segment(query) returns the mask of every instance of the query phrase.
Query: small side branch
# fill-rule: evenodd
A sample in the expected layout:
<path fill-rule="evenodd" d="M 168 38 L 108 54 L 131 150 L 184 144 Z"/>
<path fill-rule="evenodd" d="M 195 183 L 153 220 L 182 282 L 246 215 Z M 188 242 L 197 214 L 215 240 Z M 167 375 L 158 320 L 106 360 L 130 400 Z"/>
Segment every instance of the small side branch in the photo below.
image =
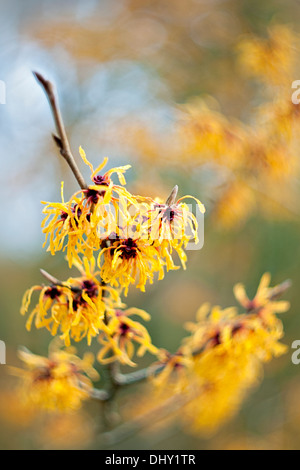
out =
<path fill-rule="evenodd" d="M 59 106 L 57 97 L 55 91 L 54 85 L 49 81 L 44 78 L 41 74 L 37 72 L 32 72 L 38 82 L 42 87 L 48 99 L 53 116 L 56 128 L 57 135 L 53 134 L 53 138 L 62 156 L 66 161 L 71 169 L 81 189 L 86 189 L 87 185 L 75 161 L 71 151 L 70 146 L 63 121 Z"/>
<path fill-rule="evenodd" d="M 105 390 L 101 389 L 95 389 L 95 388 L 90 391 L 90 397 L 93 399 L 98 400 L 102 402 L 106 402 L 107 401 L 109 397 L 109 393 Z"/>
<path fill-rule="evenodd" d="M 69 288 L 72 292 L 81 292 L 82 289 L 80 287 L 70 286 L 67 285 L 53 276 L 43 269 L 40 269 L 41 274 L 45 277 L 50 284 L 52 285 Z"/>
<path fill-rule="evenodd" d="M 64 286 L 64 284 L 56 278 L 43 269 L 40 269 L 40 273 L 52 284 L 58 286 Z"/>
<path fill-rule="evenodd" d="M 143 381 L 151 376 L 155 376 L 156 375 L 164 369 L 166 365 L 164 364 L 155 364 L 157 365 L 152 365 L 146 368 L 135 371 L 131 373 L 124 374 L 120 373 L 115 374 L 114 378 L 116 383 L 120 386 L 124 386 L 138 383 Z"/>

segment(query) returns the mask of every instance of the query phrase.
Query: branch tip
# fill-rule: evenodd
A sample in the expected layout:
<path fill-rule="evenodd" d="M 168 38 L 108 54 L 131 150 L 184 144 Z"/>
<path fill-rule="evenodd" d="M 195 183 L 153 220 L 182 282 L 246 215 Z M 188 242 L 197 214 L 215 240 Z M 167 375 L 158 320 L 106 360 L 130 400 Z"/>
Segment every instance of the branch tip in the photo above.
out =
<path fill-rule="evenodd" d="M 34 71 L 32 71 L 33 74 L 35 78 L 41 85 L 45 86 L 46 81 L 44 77 L 38 72 Z"/>
<path fill-rule="evenodd" d="M 48 99 L 50 107 L 52 112 L 57 134 L 55 136 L 53 133 L 53 138 L 60 151 L 60 153 L 66 161 L 71 169 L 81 189 L 86 189 L 87 185 L 75 161 L 71 151 L 70 146 L 64 124 L 60 110 L 57 97 L 54 91 L 54 86 L 51 81 L 45 79 L 43 75 L 33 70 L 33 74 L 37 81 L 42 87 Z"/>
<path fill-rule="evenodd" d="M 43 269 L 40 269 L 40 272 L 45 279 L 47 279 L 51 284 L 55 285 L 59 285 L 63 284 L 56 278 Z"/>
<path fill-rule="evenodd" d="M 166 205 L 170 206 L 174 204 L 176 200 L 178 192 L 178 185 L 175 185 L 166 201 Z"/>

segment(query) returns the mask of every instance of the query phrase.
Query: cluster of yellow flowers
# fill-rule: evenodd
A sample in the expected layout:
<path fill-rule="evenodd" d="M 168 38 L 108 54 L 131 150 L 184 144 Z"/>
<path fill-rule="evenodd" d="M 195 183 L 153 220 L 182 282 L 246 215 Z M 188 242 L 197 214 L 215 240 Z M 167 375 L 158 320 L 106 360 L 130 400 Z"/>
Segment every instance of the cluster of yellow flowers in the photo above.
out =
<path fill-rule="evenodd" d="M 43 228 L 50 253 L 65 251 L 69 267 L 76 266 L 80 275 L 61 281 L 42 271 L 49 283 L 32 287 L 25 292 L 21 310 L 22 315 L 29 313 L 26 325 L 29 330 L 33 324 L 38 328 L 45 328 L 69 348 L 72 340 L 79 343 L 85 337 L 89 346 L 96 337 L 100 346 L 97 357 L 100 364 L 108 364 L 112 382 L 108 390 L 96 390 L 91 380 L 98 380 L 99 376 L 92 367 L 93 357 L 88 353 L 81 361 L 72 349 L 61 350 L 55 342 L 47 358 L 34 355 L 27 351 L 20 353 L 27 370 L 16 372 L 23 377 L 22 395 L 25 401 L 46 409 L 73 410 L 78 408 L 83 400 L 93 397 L 106 402 L 112 398 L 111 385 L 118 387 L 125 383 L 136 383 L 147 377 L 151 378 L 150 383 L 155 385 L 156 392 L 150 391 L 161 401 L 174 397 L 181 406 L 181 415 L 193 431 L 214 430 L 237 410 L 247 392 L 260 376 L 262 363 L 285 352 L 285 348 L 279 341 L 283 334 L 282 324 L 275 314 L 288 310 L 289 304 L 276 299 L 285 291 L 286 286 L 269 287 L 270 275 L 264 274 L 254 299 L 249 300 L 242 285 L 238 284 L 234 289 L 235 295 L 245 311 L 239 315 L 236 308 L 223 309 L 205 304 L 197 312 L 197 322 L 186 324 L 190 334 L 175 354 L 157 348 L 140 320 L 148 321 L 151 315 L 140 309 L 127 307 L 122 301 L 122 295 L 126 296 L 131 284 L 144 292 L 148 283 L 163 279 L 165 271 L 179 269 L 174 260 L 175 255 L 185 270 L 187 259 L 186 250 L 190 242 L 198 243 L 198 223 L 193 208 L 205 213 L 204 205 L 197 199 L 189 195 L 177 199 L 178 186 L 174 187 L 167 201 L 134 195 L 127 190 L 124 174 L 130 165 L 115 168 L 103 173 L 107 159 L 95 170 L 80 147 L 80 156 L 90 168 L 92 185 L 85 185 L 66 202 L 63 195 L 60 203 L 45 202 Z M 239 153 L 244 146 L 222 118 L 211 122 L 207 114 L 204 124 L 199 122 L 199 126 L 206 126 L 216 153 L 223 153 L 224 141 L 231 142 L 232 154 Z M 135 356 L 142 357 L 147 351 L 155 356 L 155 362 L 149 368 L 126 375 L 114 370 L 111 364 L 135 367 Z M 32 296 L 37 294 L 39 298 L 31 311 Z M 204 141 L 198 140 L 201 152 L 205 154 Z M 117 175 L 120 184 L 114 184 L 112 174 Z M 192 207 L 186 203 L 188 199 L 194 202 Z M 214 134 L 223 137 L 215 141 Z"/>
<path fill-rule="evenodd" d="M 67 257 L 70 268 L 75 261 L 81 263 L 80 254 L 91 260 L 94 253 L 100 250 L 97 259 L 101 278 L 104 282 L 113 286 L 125 288 L 125 296 L 131 283 L 143 291 L 148 280 L 152 284 L 154 275 L 157 272 L 160 280 L 164 277 L 164 270 L 178 269 L 172 258 L 173 251 L 177 252 L 184 268 L 186 260 L 184 249 L 190 240 L 198 241 L 198 225 L 196 217 L 183 200 L 187 198 L 195 200 L 201 213 L 205 211 L 203 204 L 198 200 L 190 196 L 164 203 L 160 199 L 155 200 L 130 194 L 125 187 L 114 184 L 111 179 L 111 174 L 116 173 L 121 184 L 125 185 L 124 173 L 130 166 L 114 168 L 101 175 L 97 173 L 106 165 L 107 158 L 95 171 L 80 147 L 80 154 L 85 163 L 90 166 L 92 172 L 91 177 L 93 184 L 73 195 L 69 202 L 65 202 L 62 194 L 62 203 L 47 203 L 43 211 L 46 215 L 42 224 L 46 239 L 45 244 L 49 236 L 49 250 L 53 254 L 58 251 L 67 250 Z"/>
<path fill-rule="evenodd" d="M 152 283 L 156 274 L 158 279 L 164 278 L 164 270 L 179 269 L 172 258 L 176 252 L 185 270 L 187 257 L 184 249 L 190 241 L 198 242 L 198 223 L 196 217 L 184 200 L 188 198 L 194 201 L 201 212 L 205 211 L 203 203 L 189 195 L 176 200 L 178 188 L 174 188 L 167 202 L 132 195 L 125 187 L 124 173 L 130 166 L 114 168 L 100 175 L 99 171 L 107 164 L 107 159 L 95 170 L 80 147 L 80 154 L 84 162 L 90 167 L 93 184 L 73 195 L 67 203 L 62 195 L 62 203 L 47 203 L 43 211 L 45 215 L 42 225 L 49 251 L 54 254 L 58 251 L 65 251 L 69 266 L 76 266 L 80 273 L 79 277 L 70 277 L 63 283 L 42 270 L 50 285 L 36 285 L 25 291 L 20 314 L 29 314 L 26 325 L 29 331 L 33 323 L 36 328 L 47 328 L 53 336 L 58 335 L 68 348 L 73 340 L 77 343 L 86 337 L 89 346 L 95 336 L 100 344 L 97 360 L 103 364 L 114 362 L 135 366 L 133 359 L 137 345 L 136 355 L 141 357 L 147 350 L 156 356 L 159 351 L 153 344 L 146 328 L 131 316 L 139 317 L 147 321 L 151 316 L 141 309 L 127 308 L 121 299 L 121 294 L 127 295 L 129 285 L 135 285 L 144 292 L 147 282 Z M 36 394 L 43 389 L 35 386 L 35 374 L 39 375 L 40 364 L 44 359 L 36 360 L 32 355 L 32 365 L 37 364 L 37 369 L 30 377 Z M 55 394 L 57 385 L 59 393 L 63 393 L 60 377 L 51 370 L 52 384 L 57 384 L 48 391 Z M 33 294 L 38 292 L 38 301 L 30 311 Z M 113 173 L 117 174 L 120 185 L 114 184 L 111 178 Z M 30 354 L 21 354 L 27 364 L 31 363 Z M 65 400 L 66 408 L 72 405 L 72 400 Z M 38 380 L 44 387 L 49 382 Z M 69 386 L 65 392 L 71 394 Z M 48 397 L 45 404 L 49 409 Z"/>
<path fill-rule="evenodd" d="M 70 338 L 78 341 L 87 336 L 87 341 L 90 346 L 92 338 L 99 334 L 99 331 L 105 328 L 104 317 L 113 313 L 115 309 L 123 307 L 118 291 L 107 285 L 103 285 L 99 279 L 98 272 L 94 272 L 95 262 L 94 258 L 90 262 L 84 257 L 82 267 L 78 264 L 78 268 L 81 272 L 81 277 L 75 278 L 70 278 L 64 283 L 60 285 L 40 286 L 34 286 L 25 292 L 22 304 L 21 314 L 25 314 L 28 310 L 33 292 L 38 290 L 39 294 L 39 301 L 30 314 L 26 324 L 27 329 L 30 330 L 33 320 L 36 328 L 46 327 L 54 337 L 60 328 L 61 331 L 61 339 L 65 341 L 66 346 L 70 346 Z"/>
<path fill-rule="evenodd" d="M 33 354 L 26 350 L 19 351 L 19 355 L 25 366 L 25 369 L 19 369 L 15 368 L 11 371 L 15 374 L 22 377 L 22 385 L 19 390 L 22 401 L 26 403 L 30 407 L 35 407 L 53 411 L 76 410 L 81 406 L 82 401 L 88 399 L 91 391 L 93 387 L 92 380 L 96 381 L 99 377 L 98 373 L 92 366 L 94 359 L 92 354 L 86 353 L 81 360 L 74 354 L 75 350 L 72 347 L 65 351 L 61 350 L 55 340 L 49 349 L 49 355 L 47 358 Z"/>
<path fill-rule="evenodd" d="M 136 413 L 146 412 L 143 408 L 149 406 L 149 400 L 153 407 L 167 403 L 172 395 L 181 405 L 179 413 L 174 413 L 173 416 L 182 420 L 188 431 L 208 435 L 213 432 L 236 413 L 249 390 L 258 383 L 262 376 L 262 364 L 285 353 L 287 347 L 278 341 L 283 337 L 282 322 L 276 317 L 276 313 L 285 312 L 289 307 L 289 302 L 276 300 L 281 291 L 280 287 L 269 288 L 270 276 L 267 272 L 262 278 L 256 294 L 252 301 L 248 299 L 243 285 L 239 284 L 235 286 L 234 291 L 236 297 L 244 309 L 244 313 L 239 314 L 236 307 L 222 309 L 218 306 L 211 307 L 207 302 L 199 308 L 196 317 L 197 323 L 188 322 L 185 328 L 191 333 L 183 342 L 177 353 L 172 354 L 162 351 L 158 363 L 153 367 L 148 392 L 143 390 L 144 395 Z"/>
<path fill-rule="evenodd" d="M 210 310 L 208 305 L 203 305 L 197 313 L 197 324 L 189 324 L 188 328 L 193 335 L 186 340 L 185 346 L 192 356 L 191 372 L 192 384 L 188 392 L 189 396 L 185 409 L 185 418 L 195 430 L 200 430 L 212 431 L 236 412 L 249 389 L 259 381 L 262 371 L 262 363 L 286 353 L 287 347 L 279 342 L 283 335 L 282 323 L 274 314 L 286 311 L 289 307 L 289 303 L 284 301 L 272 301 L 272 289 L 268 288 L 270 278 L 266 273 L 262 279 L 256 295 L 251 302 L 246 296 L 243 286 L 236 285 L 234 291 L 237 298 L 248 313 L 238 315 L 235 307 L 222 310 L 217 306 Z M 197 399 L 197 393 L 202 399 Z"/>

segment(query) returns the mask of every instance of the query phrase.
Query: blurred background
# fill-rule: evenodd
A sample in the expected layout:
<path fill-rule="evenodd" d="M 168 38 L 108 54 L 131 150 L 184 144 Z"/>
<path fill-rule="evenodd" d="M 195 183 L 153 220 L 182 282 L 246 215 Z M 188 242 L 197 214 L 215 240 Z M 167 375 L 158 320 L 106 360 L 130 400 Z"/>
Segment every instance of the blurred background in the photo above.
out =
<path fill-rule="evenodd" d="M 267 365 L 263 382 L 250 396 L 236 417 L 212 436 L 191 435 L 176 424 L 128 437 L 114 447 L 124 449 L 207 449 L 300 448 L 300 366 L 292 365 L 290 344 L 300 338 L 299 295 L 300 272 L 299 167 L 300 106 L 291 104 L 292 82 L 300 78 L 299 58 L 300 2 L 296 0 L 102 0 L 53 0 L 1 1 L 0 78 L 6 84 L 6 103 L 0 105 L 0 142 L 1 154 L 0 191 L 1 205 L 0 260 L 1 264 L 0 303 L 0 338 L 7 344 L 7 364 L 18 365 L 17 348 L 23 344 L 36 354 L 46 354 L 51 335 L 42 330 L 27 332 L 19 311 L 23 292 L 32 285 L 41 283 L 40 266 L 62 280 L 70 275 L 62 254 L 53 257 L 43 249 L 41 202 L 60 200 L 60 181 L 65 181 L 65 196 L 69 197 L 78 187 L 64 160 L 59 157 L 51 138 L 54 127 L 47 100 L 32 74 L 34 69 L 55 82 L 74 155 L 78 155 L 78 146 L 82 146 L 93 165 L 108 156 L 110 166 L 133 164 L 126 176 L 130 192 L 166 198 L 175 184 L 179 184 L 179 196 L 192 193 L 206 205 L 204 249 L 188 252 L 188 269 L 169 273 L 164 280 L 148 288 L 144 295 L 132 287 L 126 303 L 146 310 L 153 316 L 149 328 L 155 345 L 175 351 L 184 334 L 184 322 L 193 319 L 198 306 L 207 301 L 224 307 L 235 305 L 231 287 L 238 282 L 245 283 L 250 295 L 254 293 L 262 274 L 270 270 L 274 285 L 290 277 L 294 284 L 286 296 L 293 306 L 282 318 L 286 334 L 283 342 L 289 346 L 289 353 Z M 73 416 L 36 416 L 22 408 L 13 395 L 15 380 L 7 376 L 5 366 L 0 366 L 0 447 L 4 449 L 25 448 L 99 448 L 94 417 L 98 406 L 92 403 Z M 90 173 L 78 162 L 87 179 Z M 90 348 L 97 352 L 97 343 Z"/>

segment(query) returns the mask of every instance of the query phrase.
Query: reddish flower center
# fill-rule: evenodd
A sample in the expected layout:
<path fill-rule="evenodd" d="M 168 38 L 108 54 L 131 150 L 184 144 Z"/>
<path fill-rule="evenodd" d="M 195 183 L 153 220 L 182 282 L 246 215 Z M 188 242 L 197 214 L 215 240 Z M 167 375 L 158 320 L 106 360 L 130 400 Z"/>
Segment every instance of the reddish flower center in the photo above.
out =
<path fill-rule="evenodd" d="M 163 214 L 163 219 L 165 220 L 169 220 L 167 221 L 171 222 L 173 221 L 175 216 L 175 212 L 171 207 L 167 207 L 167 209 L 165 210 Z"/>
<path fill-rule="evenodd" d="M 85 190 L 86 197 L 89 201 L 90 202 L 95 204 L 97 203 L 99 198 L 104 196 L 105 194 L 105 190 L 100 191 L 102 190 L 96 191 L 98 190 L 87 188 L 89 189 Z M 93 178 L 93 182 L 97 185 L 105 186 L 109 186 L 109 181 L 106 176 L 98 175 L 94 177 Z"/>
<path fill-rule="evenodd" d="M 72 208 L 71 210 L 72 212 L 75 216 L 75 224 L 78 225 L 78 220 L 81 216 L 82 215 L 82 211 L 80 207 L 78 207 L 78 204 L 75 204 Z M 68 213 L 64 211 L 62 211 L 61 216 L 61 220 L 66 220 L 68 216 Z M 90 220 L 90 214 L 87 214 L 86 218 L 89 222 Z"/>
<path fill-rule="evenodd" d="M 109 184 L 109 183 L 106 177 L 101 175 L 98 175 L 94 177 L 93 176 L 93 180 L 96 185 L 101 185 L 108 186 Z"/>
<path fill-rule="evenodd" d="M 83 289 L 87 294 L 90 298 L 97 296 L 98 292 L 98 288 L 96 284 L 91 280 L 87 280 L 89 279 L 82 281 L 82 287 Z"/>
<path fill-rule="evenodd" d="M 137 250 L 138 248 L 136 242 L 130 238 L 128 238 L 128 239 L 121 242 L 121 250 L 122 252 L 121 257 L 122 259 L 126 259 L 135 258 L 137 254 Z"/>
<path fill-rule="evenodd" d="M 85 292 L 88 296 L 90 298 L 96 297 L 98 294 L 98 286 L 91 280 L 87 279 L 81 282 L 81 288 L 83 290 L 76 293 L 74 299 L 73 297 L 72 306 L 74 311 L 77 311 L 80 305 L 84 305 L 88 302 L 83 298 L 82 293 L 83 292 Z"/>
<path fill-rule="evenodd" d="M 51 298 L 53 300 L 59 297 L 61 293 L 61 291 L 55 286 L 51 286 L 46 290 L 44 295 Z"/>
<path fill-rule="evenodd" d="M 169 220 L 167 221 L 171 222 L 174 220 L 176 213 L 176 211 L 173 204 L 173 206 L 168 206 L 164 204 L 158 204 L 154 206 L 156 207 L 155 208 L 159 210 L 159 213 L 163 221 Z"/>
<path fill-rule="evenodd" d="M 126 323 L 121 323 L 120 326 L 121 335 L 123 336 L 127 336 L 125 335 L 129 332 L 130 328 Z"/>

